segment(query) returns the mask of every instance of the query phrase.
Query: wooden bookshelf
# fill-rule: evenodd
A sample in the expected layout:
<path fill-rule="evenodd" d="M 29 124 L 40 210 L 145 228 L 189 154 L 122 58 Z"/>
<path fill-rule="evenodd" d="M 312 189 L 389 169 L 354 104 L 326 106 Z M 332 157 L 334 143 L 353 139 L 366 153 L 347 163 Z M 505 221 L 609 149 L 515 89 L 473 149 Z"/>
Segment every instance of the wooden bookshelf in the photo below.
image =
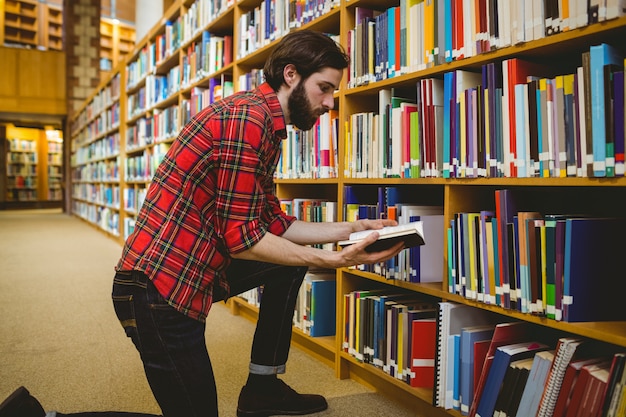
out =
<path fill-rule="evenodd" d="M 110 75 L 114 67 L 123 60 L 126 55 L 133 51 L 135 44 L 135 31 L 134 26 L 120 21 L 117 19 L 102 17 L 100 23 L 100 68 L 103 79 Z"/>
<path fill-rule="evenodd" d="M 42 28 L 41 32 L 42 36 L 41 42 L 45 48 L 58 51 L 63 50 L 63 17 L 62 8 L 57 6 L 47 4 L 41 6 L 41 9 L 43 16 L 41 20 Z"/>
<path fill-rule="evenodd" d="M 4 6 L 0 11 L 3 16 L 3 43 L 35 47 L 39 44 L 39 3 L 35 1 L 23 0 L 4 0 L 0 5 Z"/>
<path fill-rule="evenodd" d="M 30 0 L 1 0 L 0 5 L 0 26 L 2 30 L 0 34 L 0 44 L 13 45 L 31 48 L 38 48 L 59 51 L 63 50 L 63 26 L 62 5 Z"/>
<path fill-rule="evenodd" d="M 189 18 L 198 8 L 193 0 L 180 0 L 173 3 L 162 19 L 119 63 L 72 118 L 72 209 L 75 215 L 97 225 L 121 242 L 132 231 L 137 212 L 156 164 L 185 122 L 192 115 L 191 110 L 204 90 L 215 83 L 232 82 L 236 92 L 247 74 L 262 66 L 276 40 L 249 45 L 241 21 L 261 4 L 258 0 L 223 1 L 220 10 L 214 10 L 208 21 Z M 381 89 L 415 92 L 416 82 L 431 77 L 442 79 L 447 72 L 464 69 L 478 71 L 484 65 L 515 57 L 551 63 L 560 71 L 574 72 L 581 63 L 581 54 L 600 42 L 612 43 L 626 52 L 615 40 L 626 37 L 626 16 L 527 41 L 516 43 L 465 58 L 421 67 L 394 77 L 350 87 L 346 76 L 335 98 L 340 126 L 337 154 L 339 165 L 334 178 L 283 178 L 275 180 L 280 198 L 325 198 L 338 203 L 338 219 L 343 219 L 344 185 L 375 189 L 380 186 L 398 186 L 414 191 L 415 204 L 443 206 L 445 225 L 459 212 L 477 211 L 493 207 L 494 190 L 508 187 L 522 196 L 524 209 L 582 211 L 597 215 L 623 216 L 622 208 L 626 198 L 626 178 L 565 177 L 529 178 L 499 177 L 465 178 L 360 178 L 349 176 L 343 163 L 351 151 L 345 146 L 346 133 L 343 127 L 356 112 L 378 112 L 378 99 Z M 345 268 L 337 271 L 337 337 L 317 340 L 295 331 L 294 341 L 335 368 L 337 377 L 355 379 L 401 401 L 409 403 L 426 415 L 461 415 L 456 411 L 432 407 L 433 392 L 429 389 L 415 389 L 375 367 L 361 362 L 343 350 L 341 295 L 356 289 L 384 287 L 392 291 L 410 291 L 438 301 L 447 300 L 500 314 L 503 320 L 527 321 L 542 331 L 580 336 L 617 350 L 626 349 L 626 322 L 568 323 L 480 302 L 449 292 L 447 283 L 417 284 L 387 279 L 368 272 Z M 350 31 L 355 28 L 356 7 L 385 9 L 399 5 L 396 1 L 339 0 L 311 20 L 292 25 L 336 35 L 347 46 Z M 232 61 L 187 79 L 177 77 L 192 57 L 194 49 L 202 40 L 203 30 L 217 37 L 232 37 Z M 179 85 L 149 103 L 143 99 L 157 76 L 182 80 Z M 234 313 L 255 317 L 258 311 L 237 298 L 230 301 Z M 439 262 L 446 278 L 448 270 L 446 253 Z M 105 123 L 116 111 L 120 114 L 115 123 Z M 102 194 L 117 196 L 112 200 L 104 200 Z M 195 22 L 192 28 L 183 26 L 181 22 Z M 156 47 L 166 46 L 157 57 Z"/>
<path fill-rule="evenodd" d="M 0 130 L 3 134 L 4 157 L 5 165 L 3 175 L 5 187 L 5 193 L 2 197 L 3 205 L 7 207 L 59 207 L 62 200 L 62 189 L 61 185 L 62 175 L 62 163 L 63 141 L 62 132 L 51 128 L 31 128 L 17 127 L 12 124 L 3 124 Z"/>

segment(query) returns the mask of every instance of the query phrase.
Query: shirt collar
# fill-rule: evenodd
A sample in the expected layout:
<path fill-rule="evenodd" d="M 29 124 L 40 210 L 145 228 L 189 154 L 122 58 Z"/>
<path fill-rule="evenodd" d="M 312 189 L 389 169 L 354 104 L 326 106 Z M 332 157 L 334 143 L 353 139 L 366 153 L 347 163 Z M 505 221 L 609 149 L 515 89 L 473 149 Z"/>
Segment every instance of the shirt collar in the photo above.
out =
<path fill-rule="evenodd" d="M 260 84 L 258 89 L 264 97 L 270 109 L 274 124 L 275 131 L 277 136 L 282 138 L 286 138 L 286 124 L 285 124 L 283 111 L 275 91 L 272 88 L 267 82 Z"/>

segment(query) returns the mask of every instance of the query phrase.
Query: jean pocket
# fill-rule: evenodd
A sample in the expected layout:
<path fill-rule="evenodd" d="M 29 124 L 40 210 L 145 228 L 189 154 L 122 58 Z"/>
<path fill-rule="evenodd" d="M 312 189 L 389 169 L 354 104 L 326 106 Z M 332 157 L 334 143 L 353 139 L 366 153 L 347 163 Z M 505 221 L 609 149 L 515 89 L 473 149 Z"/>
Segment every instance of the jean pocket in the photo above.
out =
<path fill-rule="evenodd" d="M 124 329 L 127 336 L 134 340 L 135 340 L 137 332 L 137 325 L 135 311 L 133 301 L 133 295 L 113 295 L 112 298 L 114 309 L 119 321 Z"/>

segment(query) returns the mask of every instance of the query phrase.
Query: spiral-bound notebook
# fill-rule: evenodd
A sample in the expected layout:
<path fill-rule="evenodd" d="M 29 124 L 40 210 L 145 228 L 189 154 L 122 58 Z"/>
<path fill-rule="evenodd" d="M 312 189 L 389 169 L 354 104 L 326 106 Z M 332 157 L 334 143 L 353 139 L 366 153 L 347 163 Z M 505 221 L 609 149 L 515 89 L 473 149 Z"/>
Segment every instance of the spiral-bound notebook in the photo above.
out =
<path fill-rule="evenodd" d="M 463 328 L 485 324 L 497 324 L 502 320 L 501 316 L 485 310 L 475 308 L 471 306 L 450 302 L 439 302 L 438 306 L 439 310 L 438 314 L 437 348 L 435 360 L 435 384 L 433 392 L 433 405 L 449 409 L 455 408 L 454 403 L 454 385 L 456 379 L 454 369 L 449 368 L 455 365 L 455 352 L 451 351 L 448 343 L 453 335 L 460 335 Z"/>

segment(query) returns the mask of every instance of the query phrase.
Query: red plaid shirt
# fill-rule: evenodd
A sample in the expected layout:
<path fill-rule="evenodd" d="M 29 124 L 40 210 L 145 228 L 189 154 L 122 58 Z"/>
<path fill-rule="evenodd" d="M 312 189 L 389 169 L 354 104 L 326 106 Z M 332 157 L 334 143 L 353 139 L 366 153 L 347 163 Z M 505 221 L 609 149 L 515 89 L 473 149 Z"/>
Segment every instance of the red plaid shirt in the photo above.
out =
<path fill-rule="evenodd" d="M 216 283 L 227 292 L 229 288 L 223 273 L 230 262 L 230 255 L 250 248 L 268 232 L 281 236 L 295 219 L 283 212 L 275 195 L 273 177 L 280 155 L 281 141 L 286 135 L 284 118 L 277 96 L 268 84 L 263 84 L 257 90 L 237 93 L 207 107 L 185 126 L 159 166 L 147 193 L 145 202 L 139 213 L 134 232 L 127 240 L 116 270 L 139 270 L 145 273 L 168 302 L 179 311 L 201 321 L 205 320 L 213 300 L 213 288 Z"/>

